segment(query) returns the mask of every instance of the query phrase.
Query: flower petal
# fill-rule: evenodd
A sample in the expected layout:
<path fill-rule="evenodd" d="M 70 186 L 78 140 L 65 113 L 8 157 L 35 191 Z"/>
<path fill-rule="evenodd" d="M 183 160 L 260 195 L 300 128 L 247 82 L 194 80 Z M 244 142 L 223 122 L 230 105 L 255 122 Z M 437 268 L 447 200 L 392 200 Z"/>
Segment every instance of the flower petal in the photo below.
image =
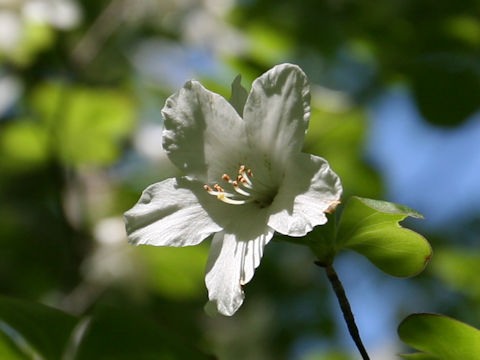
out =
<path fill-rule="evenodd" d="M 328 222 L 325 213 L 338 204 L 342 193 L 342 187 L 340 179 L 330 168 L 326 160 L 320 157 L 308 154 L 300 153 L 290 162 L 283 182 L 270 208 L 272 213 L 268 221 L 268 225 L 281 234 L 292 236 L 303 236 L 316 226 Z"/>
<path fill-rule="evenodd" d="M 206 283 L 209 293 L 210 305 L 216 305 L 216 309 L 221 313 L 228 316 L 232 315 L 236 312 L 243 302 L 244 296 L 242 286 L 250 281 L 256 268 L 260 263 L 264 247 L 273 236 L 273 230 L 267 229 L 265 233 L 252 240 L 240 240 L 234 235 L 221 232 L 215 234 L 212 241 L 210 253 L 207 265 L 206 276 Z"/>
<path fill-rule="evenodd" d="M 179 92 L 168 98 L 162 111 L 165 121 L 165 129 L 163 135 L 163 146 L 172 162 L 188 175 L 194 176 L 205 183 L 210 183 L 219 181 L 224 173 L 235 173 L 238 169 L 239 163 L 243 162 L 241 155 L 246 146 L 245 124 L 236 111 L 228 101 L 219 95 L 209 91 L 196 81 L 188 81 Z"/>
<path fill-rule="evenodd" d="M 273 68 L 254 81 L 244 109 L 244 119 L 246 123 L 249 145 L 260 151 L 259 157 L 273 157 L 278 167 L 293 153 L 300 152 L 302 147 L 310 115 L 310 94 L 307 79 L 304 73 L 298 66 L 290 64 L 282 64 Z"/>
<path fill-rule="evenodd" d="M 143 192 L 141 198 L 135 206 L 124 214 L 129 241 L 136 245 L 146 244 L 160 246 L 172 246 L 176 247 L 196 245 L 213 233 L 223 229 L 215 223 L 200 204 L 197 198 L 188 187 L 188 181 L 181 179 L 182 186 L 176 178 L 171 178 L 150 186 Z"/>

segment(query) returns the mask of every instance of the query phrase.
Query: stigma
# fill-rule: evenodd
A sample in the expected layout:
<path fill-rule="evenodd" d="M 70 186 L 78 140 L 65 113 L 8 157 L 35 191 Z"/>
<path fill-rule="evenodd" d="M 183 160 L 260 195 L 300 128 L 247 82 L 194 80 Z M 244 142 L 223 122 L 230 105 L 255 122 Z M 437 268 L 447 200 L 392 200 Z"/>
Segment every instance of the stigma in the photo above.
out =
<path fill-rule="evenodd" d="M 228 183 L 228 187 L 229 191 L 226 190 L 218 184 L 212 186 L 204 185 L 204 188 L 209 194 L 217 197 L 217 199 L 231 205 L 241 205 L 253 202 L 258 202 L 258 190 L 255 188 L 253 180 L 253 172 L 245 167 L 245 165 L 241 165 L 238 170 L 238 174 L 233 178 L 226 174 L 222 174 L 222 180 Z"/>

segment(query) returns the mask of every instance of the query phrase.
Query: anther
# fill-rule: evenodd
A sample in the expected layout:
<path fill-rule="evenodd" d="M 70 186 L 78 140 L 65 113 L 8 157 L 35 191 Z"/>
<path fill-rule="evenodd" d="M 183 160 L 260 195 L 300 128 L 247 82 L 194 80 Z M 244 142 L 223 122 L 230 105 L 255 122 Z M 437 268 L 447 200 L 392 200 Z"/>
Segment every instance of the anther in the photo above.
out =
<path fill-rule="evenodd" d="M 216 184 L 215 183 L 214 188 L 215 190 L 219 192 L 224 192 L 224 190 L 220 185 Z"/>
<path fill-rule="evenodd" d="M 217 183 L 212 186 L 204 185 L 204 189 L 211 195 L 216 196 L 218 200 L 229 204 L 240 205 L 252 202 L 259 202 L 258 198 L 259 191 L 255 187 L 250 177 L 253 177 L 253 173 L 251 169 L 247 169 L 245 165 L 240 165 L 238 171 L 238 175 L 233 179 L 226 173 L 221 176 L 222 179 L 230 184 L 234 191 L 234 192 L 226 191 Z"/>

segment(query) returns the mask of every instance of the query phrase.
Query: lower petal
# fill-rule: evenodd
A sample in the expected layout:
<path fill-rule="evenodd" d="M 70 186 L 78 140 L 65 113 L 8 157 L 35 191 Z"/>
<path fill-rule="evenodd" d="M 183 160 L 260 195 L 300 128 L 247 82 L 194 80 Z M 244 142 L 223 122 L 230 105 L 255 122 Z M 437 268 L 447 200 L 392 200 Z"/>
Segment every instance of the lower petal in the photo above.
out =
<path fill-rule="evenodd" d="M 330 168 L 326 160 L 317 156 L 301 153 L 291 161 L 280 189 L 271 206 L 271 215 L 267 224 L 276 231 L 285 235 L 298 237 L 303 236 L 316 226 L 328 222 L 325 214 L 338 204 L 342 193 L 342 187 L 340 179 Z"/>
<path fill-rule="evenodd" d="M 145 244 L 159 246 L 172 246 L 176 247 L 196 245 L 213 233 L 223 230 L 211 219 L 194 194 L 188 187 L 189 182 L 182 179 L 181 183 L 175 178 L 171 178 L 150 186 L 143 192 L 141 198 L 135 206 L 124 214 L 129 241 L 136 245 Z"/>
<path fill-rule="evenodd" d="M 206 283 L 209 294 L 210 305 L 215 305 L 218 312 L 224 315 L 231 316 L 236 312 L 243 302 L 244 296 L 242 285 L 246 284 L 252 279 L 255 269 L 259 266 L 264 247 L 273 236 L 273 230 L 267 229 L 265 233 L 252 240 L 243 241 L 239 239 L 234 235 L 223 232 L 218 233 L 213 237 L 206 273 Z"/>

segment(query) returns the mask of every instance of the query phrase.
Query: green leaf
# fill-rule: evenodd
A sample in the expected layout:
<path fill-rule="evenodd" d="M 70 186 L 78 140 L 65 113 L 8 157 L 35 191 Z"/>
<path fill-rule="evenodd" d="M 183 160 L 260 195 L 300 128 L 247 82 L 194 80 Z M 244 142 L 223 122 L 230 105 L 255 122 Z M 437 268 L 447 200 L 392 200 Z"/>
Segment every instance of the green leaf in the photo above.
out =
<path fill-rule="evenodd" d="M 140 360 L 160 360 L 193 359 L 204 360 L 212 358 L 202 353 L 191 344 L 185 341 L 169 329 L 133 311 L 104 305 L 96 308 L 71 359 L 78 360 L 129 360 L 133 359 Z"/>
<path fill-rule="evenodd" d="M 292 50 L 292 39 L 286 34 L 280 34 L 274 29 L 257 22 L 256 24 L 249 26 L 246 32 L 250 42 L 249 48 L 251 53 L 250 56 L 256 61 L 262 64 L 271 64 L 280 63 L 284 59 L 289 58 L 290 53 Z"/>
<path fill-rule="evenodd" d="M 340 176 L 347 196 L 355 194 L 363 194 L 370 197 L 378 197 L 381 193 L 382 184 L 379 177 L 365 162 L 361 155 L 365 140 L 368 117 L 364 108 L 352 106 L 353 101 L 343 93 L 325 90 L 319 90 L 313 86 L 312 95 L 311 120 L 309 124 L 309 128 L 305 138 L 304 152 L 310 153 L 326 158 L 334 171 Z"/>
<path fill-rule="evenodd" d="M 1 164 L 11 169 L 30 169 L 37 165 L 42 165 L 48 158 L 48 135 L 45 128 L 33 122 L 29 119 L 20 119 L 5 126 L 0 135 L 0 152 L 2 157 L 0 160 Z"/>
<path fill-rule="evenodd" d="M 49 25 L 31 21 L 27 21 L 22 25 L 22 29 L 19 41 L 11 51 L 4 52 L 0 51 L 0 57 L 4 56 L 12 61 L 16 64 L 22 67 L 30 65 L 41 52 L 54 44 L 55 36 L 55 32 Z"/>
<path fill-rule="evenodd" d="M 385 272 L 393 276 L 404 277 L 412 276 L 422 271 L 432 255 L 431 246 L 423 236 L 409 229 L 401 227 L 398 223 L 407 217 L 424 218 L 421 214 L 405 206 L 383 201 L 368 199 L 353 196 L 346 205 L 340 221 L 337 237 L 337 250 L 344 248 L 353 250 L 365 256 L 374 264 Z"/>
<path fill-rule="evenodd" d="M 12 340 L 6 335 L 0 331 L 0 359 L 17 360 L 28 360 L 29 358 L 19 350 Z"/>
<path fill-rule="evenodd" d="M 308 353 L 300 358 L 303 360 L 351 360 L 352 358 L 351 356 L 344 352 L 337 351 L 333 350 L 318 350 L 316 351 L 312 351 L 312 353 Z"/>
<path fill-rule="evenodd" d="M 478 360 L 480 355 L 480 331 L 477 329 L 459 321 L 442 315 L 424 313 L 422 314 L 413 314 L 409 316 L 399 325 L 398 331 L 399 337 L 407 344 L 431 356 L 429 357 L 409 357 L 416 359 L 427 359 L 450 360 L 454 359 L 469 360 Z"/>
<path fill-rule="evenodd" d="M 404 354 L 398 355 L 401 357 L 405 359 L 424 360 L 440 360 L 440 358 L 439 357 L 428 354 L 422 353 L 413 353 L 411 354 Z"/>
<path fill-rule="evenodd" d="M 435 262 L 432 263 L 432 269 L 436 276 L 437 276 L 453 289 L 461 292 L 475 299 L 480 299 L 480 283 L 478 280 L 478 275 L 480 272 L 480 253 L 476 250 L 469 248 L 458 248 L 445 248 L 437 252 L 435 256 Z"/>
<path fill-rule="evenodd" d="M 0 322 L 3 322 L 20 334 L 27 343 L 33 348 L 45 359 L 52 360 L 61 359 L 62 354 L 71 333 L 78 320 L 73 316 L 63 312 L 41 304 L 24 300 L 8 298 L 0 295 Z"/>
<path fill-rule="evenodd" d="M 47 83 L 38 87 L 32 97 L 32 104 L 40 121 L 52 136 L 60 159 L 65 163 L 71 165 L 91 164 L 98 165 L 108 165 L 115 161 L 120 154 L 121 141 L 131 132 L 135 122 L 134 109 L 132 99 L 117 90 L 101 88 L 73 87 L 57 83 Z"/>
<path fill-rule="evenodd" d="M 176 300 L 181 300 L 192 299 L 204 296 L 205 287 L 204 278 L 204 270 L 208 255 L 209 247 L 203 244 L 198 246 L 182 248 L 141 246 L 134 248 L 134 253 L 138 258 L 144 269 L 147 282 L 151 290 L 168 298 Z"/>

